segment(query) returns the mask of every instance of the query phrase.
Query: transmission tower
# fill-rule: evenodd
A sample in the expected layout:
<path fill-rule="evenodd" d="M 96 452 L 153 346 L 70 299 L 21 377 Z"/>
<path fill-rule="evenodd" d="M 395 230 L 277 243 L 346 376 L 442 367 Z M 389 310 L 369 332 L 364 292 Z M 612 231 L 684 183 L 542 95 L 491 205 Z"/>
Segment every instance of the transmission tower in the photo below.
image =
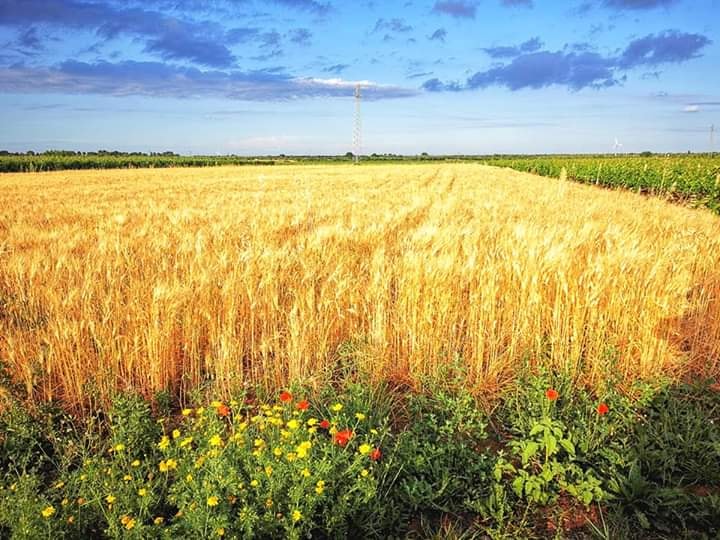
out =
<path fill-rule="evenodd" d="M 355 164 L 359 163 L 360 156 L 362 149 L 362 128 L 361 105 L 361 84 L 356 84 L 354 93 L 355 107 L 354 122 L 353 141 L 353 159 Z"/>
<path fill-rule="evenodd" d="M 710 126 L 710 154 L 714 153 L 715 132 L 715 128 L 714 124 Z"/>

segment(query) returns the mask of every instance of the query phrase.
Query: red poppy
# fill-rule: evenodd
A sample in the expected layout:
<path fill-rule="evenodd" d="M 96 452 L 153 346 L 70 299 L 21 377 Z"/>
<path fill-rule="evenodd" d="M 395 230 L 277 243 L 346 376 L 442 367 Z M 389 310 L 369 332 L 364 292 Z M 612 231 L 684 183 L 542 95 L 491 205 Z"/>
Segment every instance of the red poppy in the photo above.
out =
<path fill-rule="evenodd" d="M 607 414 L 609 411 L 609 407 L 606 403 L 602 402 L 597 407 L 597 413 L 602 416 L 603 415 Z"/>
<path fill-rule="evenodd" d="M 290 392 L 284 391 L 280 393 L 280 400 L 285 403 L 292 401 L 292 395 Z"/>
<path fill-rule="evenodd" d="M 353 435 L 352 431 L 348 429 L 344 429 L 346 430 L 339 431 L 335 434 L 334 438 L 334 442 L 340 446 L 345 447 Z"/>
<path fill-rule="evenodd" d="M 553 401 L 557 400 L 559 396 L 559 394 L 555 389 L 551 388 L 546 391 L 546 396 L 548 400 Z"/>
<path fill-rule="evenodd" d="M 230 415 L 230 409 L 227 405 L 223 404 L 222 404 L 217 407 L 217 413 L 219 416 L 226 417 Z"/>
<path fill-rule="evenodd" d="M 380 460 L 382 456 L 382 451 L 378 448 L 374 448 L 376 449 L 372 450 L 369 456 L 372 461 L 378 461 Z"/>
<path fill-rule="evenodd" d="M 319 423 L 319 427 L 323 429 L 327 429 L 330 427 L 330 423 L 328 420 L 324 419 Z"/>
<path fill-rule="evenodd" d="M 297 409 L 304 411 L 308 409 L 309 407 L 309 403 L 307 400 L 303 400 L 297 403 Z"/>

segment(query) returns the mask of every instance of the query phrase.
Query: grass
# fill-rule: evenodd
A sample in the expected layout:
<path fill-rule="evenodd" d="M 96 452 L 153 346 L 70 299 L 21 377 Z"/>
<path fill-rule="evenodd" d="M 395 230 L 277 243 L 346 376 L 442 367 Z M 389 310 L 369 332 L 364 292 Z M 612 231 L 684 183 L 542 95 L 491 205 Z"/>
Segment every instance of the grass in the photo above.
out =
<path fill-rule="evenodd" d="M 343 165 L 57 172 L 0 176 L 0 358 L 12 382 L 34 401 L 55 400 L 72 409 L 89 411 L 108 402 L 118 389 L 135 389 L 148 398 L 165 391 L 172 403 L 187 402 L 193 390 L 210 384 L 221 397 L 249 384 L 275 388 L 296 380 L 319 388 L 340 369 L 348 343 L 369 377 L 411 387 L 458 357 L 464 368 L 466 388 L 490 399 L 513 381 L 522 362 L 570 374 L 574 382 L 602 389 L 610 372 L 626 387 L 639 379 L 680 379 L 690 375 L 717 376 L 720 369 L 720 219 L 707 211 L 686 209 L 653 199 L 473 164 L 366 166 Z"/>

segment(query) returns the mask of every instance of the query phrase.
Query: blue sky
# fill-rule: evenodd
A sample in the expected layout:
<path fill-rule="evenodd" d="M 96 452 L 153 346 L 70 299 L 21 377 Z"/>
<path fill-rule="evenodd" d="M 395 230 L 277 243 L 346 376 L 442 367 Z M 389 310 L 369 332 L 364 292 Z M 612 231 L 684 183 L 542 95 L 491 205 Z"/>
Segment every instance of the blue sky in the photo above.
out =
<path fill-rule="evenodd" d="M 710 124 L 720 125 L 720 0 L 431 0 L 425 1 L 249 0 L 0 0 L 0 148 L 15 151 L 55 149 L 107 149 L 214 154 L 337 154 L 352 150 L 354 84 L 363 81 L 363 151 L 383 153 L 535 153 L 612 151 L 616 137 L 625 151 L 707 151 Z"/>

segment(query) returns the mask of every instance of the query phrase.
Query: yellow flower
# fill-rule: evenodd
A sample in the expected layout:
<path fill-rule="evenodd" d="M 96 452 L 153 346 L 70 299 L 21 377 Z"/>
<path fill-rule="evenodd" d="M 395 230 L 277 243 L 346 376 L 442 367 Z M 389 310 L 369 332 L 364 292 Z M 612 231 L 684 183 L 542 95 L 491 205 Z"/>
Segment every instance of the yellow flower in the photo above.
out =
<path fill-rule="evenodd" d="M 116 498 L 116 497 L 112 495 L 108 495 L 105 499 L 108 504 L 112 504 L 115 502 Z"/>
<path fill-rule="evenodd" d="M 141 463 L 140 461 L 136 459 L 131 464 L 132 467 L 139 467 Z"/>
<path fill-rule="evenodd" d="M 132 480 L 132 476 L 130 475 L 124 475 L 123 478 L 123 480 L 127 482 Z"/>
<path fill-rule="evenodd" d="M 271 476 L 273 471 L 273 468 L 270 466 L 266 466 L 264 470 L 267 476 Z"/>
<path fill-rule="evenodd" d="M 214 408 L 219 408 L 222 404 L 222 402 L 216 400 L 211 402 L 211 406 Z"/>
<path fill-rule="evenodd" d="M 209 496 L 207 500 L 207 505 L 211 507 L 217 506 L 219 503 L 219 498 L 216 496 Z"/>
<path fill-rule="evenodd" d="M 53 487 L 56 489 L 59 489 L 63 487 L 64 486 L 64 482 L 62 481 L 57 481 L 59 482 L 55 483 Z"/>
<path fill-rule="evenodd" d="M 173 429 L 172 435 L 173 439 L 175 439 L 179 438 L 181 434 L 180 430 L 176 429 L 174 431 Z"/>
<path fill-rule="evenodd" d="M 292 419 L 288 421 L 286 425 L 290 430 L 294 430 L 298 428 L 299 427 L 299 423 L 296 419 Z"/>
<path fill-rule="evenodd" d="M 161 525 L 164 521 L 164 517 L 160 516 L 157 516 L 153 521 L 155 525 Z"/>
<path fill-rule="evenodd" d="M 63 506 L 67 506 L 69 503 L 69 499 L 65 498 L 61 501 L 61 505 Z"/>
<path fill-rule="evenodd" d="M 67 523 L 69 524 L 73 524 L 75 520 L 75 517 L 71 515 L 67 519 Z"/>
<path fill-rule="evenodd" d="M 311 474 L 309 469 L 308 468 L 304 468 L 301 472 L 302 476 L 305 477 L 309 477 Z"/>
<path fill-rule="evenodd" d="M 142 497 L 146 496 L 147 494 L 147 490 L 146 488 L 142 488 L 138 490 L 138 495 Z"/>
<path fill-rule="evenodd" d="M 293 522 L 296 522 L 302 519 L 302 515 L 299 510 L 294 510 L 292 513 L 292 518 Z"/>
<path fill-rule="evenodd" d="M 307 420 L 307 425 L 309 426 L 313 426 L 317 424 L 318 422 L 319 421 L 315 418 L 311 418 Z"/>
<path fill-rule="evenodd" d="M 187 446 L 192 443 L 193 439 L 192 437 L 186 437 L 180 442 L 179 446 L 182 448 Z"/>
<path fill-rule="evenodd" d="M 259 484 L 258 480 L 253 479 L 250 483 L 251 486 L 253 487 L 257 487 Z"/>
<path fill-rule="evenodd" d="M 355 417 L 360 421 L 364 420 L 366 417 L 366 415 L 362 413 L 359 412 L 355 414 Z"/>
<path fill-rule="evenodd" d="M 54 507 L 52 506 L 48 506 L 42 510 L 41 513 L 44 518 L 49 518 L 53 515 L 54 515 L 56 511 Z"/>
<path fill-rule="evenodd" d="M 343 409 L 343 405 L 339 403 L 337 403 L 331 406 L 331 410 L 335 412 L 339 412 Z"/>
<path fill-rule="evenodd" d="M 129 530 L 133 529 L 136 524 L 136 520 L 131 518 L 125 523 L 125 527 L 128 531 Z"/>
<path fill-rule="evenodd" d="M 378 431 L 374 428 L 370 430 L 370 433 L 374 435 L 377 435 L 378 433 Z"/>
<path fill-rule="evenodd" d="M 363 477 L 367 477 L 369 473 L 370 472 L 366 469 L 363 469 L 361 472 L 361 476 Z"/>
<path fill-rule="evenodd" d="M 361 455 L 366 455 L 372 450 L 372 446 L 367 444 L 361 444 L 358 450 Z"/>
<path fill-rule="evenodd" d="M 125 449 L 125 445 L 121 443 L 116 445 L 115 444 L 114 450 L 117 452 L 121 452 Z"/>
<path fill-rule="evenodd" d="M 120 522 L 124 525 L 125 525 L 131 520 L 130 516 L 126 515 L 124 515 L 120 518 Z"/>
<path fill-rule="evenodd" d="M 167 472 L 171 470 L 173 470 L 177 468 L 177 464 L 176 460 L 175 460 L 171 458 L 171 459 L 161 461 L 159 465 L 159 468 L 160 472 Z"/>
<path fill-rule="evenodd" d="M 267 508 L 271 508 L 273 506 L 273 502 L 272 499 L 268 499 L 265 501 L 265 505 Z"/>
<path fill-rule="evenodd" d="M 274 447 L 273 454 L 277 457 L 283 456 L 282 455 L 282 450 L 280 447 L 276 447 L 275 449 Z"/>
<path fill-rule="evenodd" d="M 314 427 L 309 427 L 308 430 L 309 433 L 316 433 L 317 431 L 317 427 L 313 426 Z"/>
<path fill-rule="evenodd" d="M 309 441 L 305 441 L 296 447 L 297 458 L 303 458 L 307 457 L 308 451 L 311 447 L 312 445 Z"/>
<path fill-rule="evenodd" d="M 192 414 L 192 409 L 188 408 L 184 408 L 182 411 L 182 415 L 184 416 L 188 416 Z"/>
<path fill-rule="evenodd" d="M 286 456 L 286 459 L 290 462 L 294 461 L 296 458 L 297 457 L 295 453 L 293 452 L 288 452 Z"/>
<path fill-rule="evenodd" d="M 210 447 L 211 446 L 222 446 L 223 442 L 221 437 L 219 435 L 215 434 L 209 440 Z"/>
<path fill-rule="evenodd" d="M 325 488 L 325 481 L 321 480 L 318 480 L 316 484 L 315 490 L 318 495 L 322 494 Z"/>
<path fill-rule="evenodd" d="M 204 407 L 200 407 L 196 410 L 196 414 L 199 416 L 203 414 L 205 410 Z"/>
<path fill-rule="evenodd" d="M 224 536 L 225 534 L 225 529 L 223 528 L 218 528 L 217 531 L 216 530 L 218 536 Z"/>
<path fill-rule="evenodd" d="M 265 441 L 262 439 L 257 438 L 257 439 L 254 440 L 254 446 L 259 448 L 265 445 Z"/>
<path fill-rule="evenodd" d="M 290 432 L 289 432 L 285 430 L 281 430 L 281 432 L 280 433 L 283 438 L 288 438 L 290 436 Z"/>
<path fill-rule="evenodd" d="M 163 450 L 167 449 L 170 443 L 170 439 L 166 436 L 165 435 L 160 439 L 162 440 L 158 443 L 158 447 L 162 450 Z"/>

